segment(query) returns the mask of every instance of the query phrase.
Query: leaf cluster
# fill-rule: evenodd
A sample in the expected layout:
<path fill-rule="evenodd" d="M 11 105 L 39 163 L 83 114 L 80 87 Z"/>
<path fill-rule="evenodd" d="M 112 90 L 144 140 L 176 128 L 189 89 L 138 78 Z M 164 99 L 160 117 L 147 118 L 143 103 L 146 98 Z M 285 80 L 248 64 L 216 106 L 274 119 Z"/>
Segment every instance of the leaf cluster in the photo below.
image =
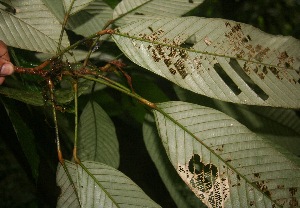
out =
<path fill-rule="evenodd" d="M 60 207 L 249 207 L 298 207 L 300 203 L 300 162 L 299 158 L 300 136 L 300 122 L 298 110 L 300 105 L 300 40 L 290 36 L 279 36 L 268 34 L 251 25 L 257 26 L 271 33 L 283 32 L 267 26 L 268 21 L 259 11 L 259 4 L 250 20 L 252 25 L 216 17 L 224 17 L 221 9 L 214 13 L 207 0 L 139 0 L 106 1 L 102 0 L 32 0 L 28 1 L 0 0 L 0 39 L 10 46 L 10 54 L 15 65 L 15 75 L 6 79 L 6 85 L 0 86 L 2 123 L 10 122 L 7 129 L 1 129 L 0 146 L 4 153 L 1 158 L 6 166 L 1 167 L 3 188 L 15 180 L 10 188 L 16 195 L 1 193 L 1 207 L 37 207 L 43 204 Z M 278 20 L 279 26 L 290 32 L 296 21 L 284 23 Z M 37 189 L 42 190 L 53 186 L 48 197 L 38 197 Z M 235 4 L 240 10 L 249 10 L 249 2 L 244 4 Z M 150 166 L 153 174 L 159 175 L 159 179 L 148 175 L 146 166 Z M 291 7 L 291 5 L 276 3 L 275 8 Z M 224 2 L 214 0 L 212 5 L 219 7 Z M 162 188 L 161 192 L 153 191 L 156 185 Z M 15 151 L 15 156 L 8 152 L 8 147 Z M 245 21 L 242 12 L 239 21 Z M 229 19 L 234 15 L 226 13 Z M 29 194 L 21 194 L 26 189 Z"/>

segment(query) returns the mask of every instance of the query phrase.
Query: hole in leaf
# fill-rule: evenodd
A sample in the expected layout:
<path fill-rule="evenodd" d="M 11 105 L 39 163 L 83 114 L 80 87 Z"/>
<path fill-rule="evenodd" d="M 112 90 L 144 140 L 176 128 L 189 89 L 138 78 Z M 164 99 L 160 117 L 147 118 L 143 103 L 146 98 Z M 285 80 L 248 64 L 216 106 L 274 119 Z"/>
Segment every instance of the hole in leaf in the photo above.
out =
<path fill-rule="evenodd" d="M 186 41 L 184 42 L 180 45 L 181 48 L 185 48 L 189 49 L 189 48 L 193 47 L 194 44 L 192 43 L 190 43 Z"/>
<path fill-rule="evenodd" d="M 199 179 L 203 182 L 205 183 L 209 183 L 214 184 L 214 181 L 215 179 L 218 175 L 218 171 L 217 167 L 212 164 L 208 164 L 206 165 L 201 162 L 201 159 L 199 155 L 197 154 L 196 154 L 190 159 L 189 164 L 189 170 L 191 173 L 199 175 Z"/>
<path fill-rule="evenodd" d="M 259 86 L 254 83 L 253 82 L 245 72 L 239 64 L 236 59 L 230 59 L 229 65 L 230 63 L 230 65 L 240 77 L 262 100 L 267 100 L 269 97 Z M 262 79 L 265 78 L 260 76 L 261 80 Z"/>
<path fill-rule="evenodd" d="M 221 65 L 218 63 L 213 65 L 215 70 L 221 78 L 234 93 L 235 95 L 239 95 L 241 92 L 241 91 L 238 87 L 233 81 L 226 73 L 223 69 Z"/>

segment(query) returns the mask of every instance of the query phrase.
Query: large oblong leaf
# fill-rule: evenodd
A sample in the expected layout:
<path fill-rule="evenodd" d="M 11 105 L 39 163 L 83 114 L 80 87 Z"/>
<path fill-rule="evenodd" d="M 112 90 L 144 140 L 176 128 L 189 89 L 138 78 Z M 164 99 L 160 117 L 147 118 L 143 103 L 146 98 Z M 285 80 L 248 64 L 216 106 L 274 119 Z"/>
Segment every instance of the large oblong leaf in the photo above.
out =
<path fill-rule="evenodd" d="M 56 52 L 61 31 L 62 28 L 61 25 L 53 14 L 52 14 L 41 0 L 35 0 L 25 1 L 14 0 L 7 2 L 16 10 L 16 14 L 10 13 L 0 9 L 0 36 L 3 41 L 8 45 L 15 47 L 24 49 L 29 50 L 54 54 Z M 66 34 L 65 32 L 62 41 L 62 46 L 65 47 L 69 45 L 69 43 Z"/>
<path fill-rule="evenodd" d="M 197 208 L 206 207 L 194 194 L 188 187 L 181 179 L 172 165 L 169 160 L 162 144 L 159 137 L 157 130 L 155 126 L 154 118 L 148 114 L 145 116 L 145 120 L 143 124 L 143 137 L 145 145 L 150 156 L 155 165 L 160 176 L 171 196 L 176 204 L 178 208 Z"/>
<path fill-rule="evenodd" d="M 118 168 L 120 162 L 119 147 L 118 141 L 115 128 L 113 123 L 109 117 L 106 113 L 96 102 L 90 101 L 85 107 L 80 117 L 79 132 L 78 155 L 81 160 L 91 160 L 101 162 L 109 165 L 113 167 Z"/>
<path fill-rule="evenodd" d="M 249 25 L 228 20 L 190 17 L 182 18 L 167 18 L 156 20 L 142 20 L 120 27 L 117 33 L 112 36 L 121 50 L 135 63 L 159 75 L 168 79 L 178 85 L 194 92 L 225 101 L 245 104 L 295 108 L 300 108 L 300 84 L 299 77 L 300 57 L 300 41 L 295 38 L 269 35 Z"/>
<path fill-rule="evenodd" d="M 294 110 L 288 109 L 284 109 L 261 106 L 253 106 L 230 103 L 217 100 L 206 97 L 181 88 L 177 86 L 173 86 L 177 95 L 181 101 L 193 103 L 213 108 L 222 112 L 233 118 L 238 121 L 242 124 L 246 126 L 250 130 L 255 133 L 267 138 L 275 144 L 275 143 L 279 145 L 293 153 L 298 156 L 300 156 L 300 118 Z"/>
<path fill-rule="evenodd" d="M 171 162 L 181 177 L 200 199 L 209 207 L 275 207 L 279 206 L 288 207 L 294 207 L 299 205 L 300 195 L 297 191 L 300 187 L 300 165 L 299 158 L 296 158 L 288 152 L 280 151 L 268 141 L 258 136 L 236 121 L 223 113 L 213 109 L 193 104 L 181 102 L 168 102 L 159 104 L 160 111 L 155 110 L 154 112 L 159 133 Z"/>
<path fill-rule="evenodd" d="M 113 14 L 113 18 L 118 20 L 115 24 L 120 25 L 134 21 L 138 19 L 156 19 L 160 17 L 170 17 L 181 16 L 185 14 L 189 11 L 200 5 L 204 0 L 163 0 L 165 1 L 157 0 L 122 0 L 115 8 Z"/>
<path fill-rule="evenodd" d="M 153 201 L 129 178 L 119 171 L 107 165 L 91 161 L 87 161 L 83 162 L 84 168 L 82 166 L 66 161 L 66 165 L 74 182 L 74 186 L 78 192 L 79 200 L 80 204 L 76 202 L 76 195 L 72 187 L 64 170 L 61 165 L 58 166 L 57 175 L 57 185 L 64 187 L 58 201 L 58 207 L 103 207 L 107 208 L 118 207 L 122 208 L 143 207 L 155 208 L 160 206 Z"/>

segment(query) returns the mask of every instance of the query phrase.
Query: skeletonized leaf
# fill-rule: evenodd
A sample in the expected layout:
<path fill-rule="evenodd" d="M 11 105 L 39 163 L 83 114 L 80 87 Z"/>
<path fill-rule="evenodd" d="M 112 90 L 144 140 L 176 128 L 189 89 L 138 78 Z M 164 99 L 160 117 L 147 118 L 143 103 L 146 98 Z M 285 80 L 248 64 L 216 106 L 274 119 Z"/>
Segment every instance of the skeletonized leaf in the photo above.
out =
<path fill-rule="evenodd" d="M 95 0 L 79 0 L 81 1 L 75 0 L 74 4 L 73 2 L 72 8 L 70 14 L 70 15 L 74 14 L 88 6 L 90 3 L 94 1 Z M 73 0 L 65 0 L 63 1 L 64 5 L 65 12 L 67 12 L 69 9 Z"/>
<path fill-rule="evenodd" d="M 134 21 L 138 19 L 155 19 L 163 17 L 168 17 L 181 16 L 185 14 L 189 11 L 200 5 L 204 0 L 190 0 L 192 1 L 184 0 L 163 0 L 165 1 L 157 0 L 123 0 L 115 7 L 113 15 L 113 19 L 120 18 L 116 23 L 118 25 L 122 25 Z"/>
<path fill-rule="evenodd" d="M 76 191 L 78 191 L 77 176 L 77 166 L 73 163 L 69 161 L 65 161 L 65 164 L 71 177 L 72 183 L 70 180 L 67 175 L 65 170 L 61 164 L 59 163 L 57 168 L 56 179 L 56 183 L 59 188 L 60 186 L 60 194 L 58 197 L 56 207 L 59 208 L 64 208 L 68 207 L 73 208 L 78 208 L 82 207 L 80 203 L 80 199 L 78 198 L 78 194 L 76 194 Z"/>
<path fill-rule="evenodd" d="M 300 196 L 297 192 L 300 186 L 300 167 L 299 159 L 287 152 L 279 151 L 269 142 L 258 136 L 230 117 L 216 110 L 210 108 L 178 101 L 180 102 L 169 102 L 158 104 L 158 106 L 166 115 L 154 110 L 154 112 L 159 133 L 170 160 L 180 176 L 201 200 L 209 207 L 274 207 L 278 206 L 289 207 L 297 206 L 299 204 Z"/>
<path fill-rule="evenodd" d="M 57 21 L 56 17 L 52 14 L 41 0 L 37 0 L 23 1 L 14 0 L 10 3 L 16 10 L 16 14 L 9 13 L 4 11 L 0 9 L 0 36 L 3 41 L 7 44 L 11 46 L 28 50 L 50 53 L 55 53 L 57 49 L 58 42 L 61 31 L 61 24 Z M 65 47 L 70 45 L 65 32 L 62 41 L 62 46 Z"/>
<path fill-rule="evenodd" d="M 107 208 L 116 207 L 129 207 L 127 208 L 136 207 L 161 207 L 153 201 L 129 178 L 119 171 L 107 165 L 91 161 L 87 161 L 83 162 L 84 168 L 79 165 L 66 161 L 67 166 L 71 175 L 75 181 L 76 188 L 79 194 L 79 200 L 82 207 L 103 207 Z M 73 207 L 71 206 L 76 198 L 70 187 L 65 185 L 67 191 L 63 192 L 59 198 L 59 200 L 64 196 L 63 207 Z M 59 165 L 57 174 L 58 184 L 63 185 L 68 179 L 61 165 Z M 68 203 L 70 200 L 70 206 Z M 66 196 L 62 195 L 66 194 Z"/>
<path fill-rule="evenodd" d="M 118 141 L 114 125 L 110 118 L 106 113 L 96 102 L 92 101 L 88 102 L 83 111 L 80 118 L 78 152 L 80 159 L 85 160 L 91 160 L 101 162 L 109 165 L 113 167 L 118 168 L 120 160 L 119 149 Z"/>
<path fill-rule="evenodd" d="M 206 207 L 195 195 L 181 179 L 177 173 L 172 166 L 168 158 L 158 135 L 158 133 L 155 127 L 155 123 L 153 117 L 147 114 L 144 121 L 143 126 L 143 138 L 148 152 L 157 169 L 160 176 L 171 196 L 176 204 L 180 208 L 191 208 L 196 207 L 194 208 Z"/>
<path fill-rule="evenodd" d="M 178 85 L 194 92 L 225 101 L 245 104 L 295 108 L 300 108 L 300 84 L 299 79 L 300 55 L 300 41 L 291 37 L 275 36 L 267 34 L 249 25 L 228 20 L 191 17 L 167 18 L 157 20 L 141 20 L 119 28 L 117 33 L 112 36 L 121 50 L 135 63 L 159 75 L 168 79 Z"/>

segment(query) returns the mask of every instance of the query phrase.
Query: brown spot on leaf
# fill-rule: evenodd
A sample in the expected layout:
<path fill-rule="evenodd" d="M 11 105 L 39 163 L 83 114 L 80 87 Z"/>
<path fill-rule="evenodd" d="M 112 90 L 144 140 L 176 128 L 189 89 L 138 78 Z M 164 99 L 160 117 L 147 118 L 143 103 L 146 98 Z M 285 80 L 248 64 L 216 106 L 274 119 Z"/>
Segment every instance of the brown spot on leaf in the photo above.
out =
<path fill-rule="evenodd" d="M 297 192 L 297 188 L 295 187 L 291 187 L 293 188 L 289 188 L 289 191 L 291 196 L 295 196 L 296 192 Z"/>
<path fill-rule="evenodd" d="M 255 182 L 255 185 L 265 194 L 270 197 L 271 197 L 271 195 L 270 191 L 269 191 L 265 181 L 263 180 L 261 181 Z"/>
<path fill-rule="evenodd" d="M 277 185 L 278 190 L 279 189 L 283 189 L 284 187 L 284 185 Z"/>
<path fill-rule="evenodd" d="M 175 75 L 176 74 L 176 70 L 172 68 L 169 68 L 169 70 L 171 73 L 171 74 Z"/>
<path fill-rule="evenodd" d="M 260 178 L 260 174 L 258 173 L 254 173 L 254 177 L 259 178 Z"/>

